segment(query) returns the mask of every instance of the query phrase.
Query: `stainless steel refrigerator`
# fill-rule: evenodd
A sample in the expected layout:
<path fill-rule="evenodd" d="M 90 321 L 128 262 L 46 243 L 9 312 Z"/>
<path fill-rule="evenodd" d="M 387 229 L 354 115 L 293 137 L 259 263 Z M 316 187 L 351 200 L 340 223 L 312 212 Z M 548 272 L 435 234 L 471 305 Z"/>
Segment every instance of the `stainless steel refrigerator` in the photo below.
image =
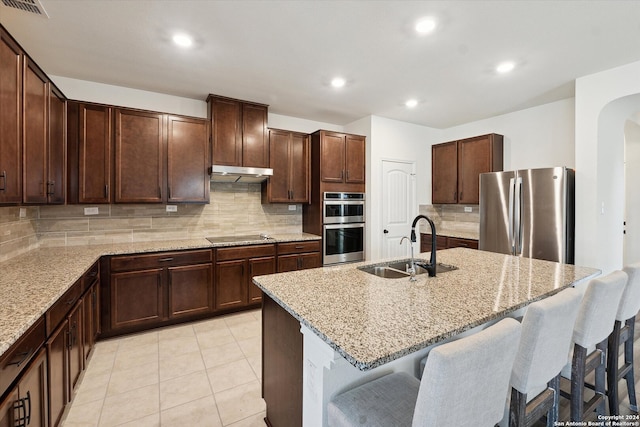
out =
<path fill-rule="evenodd" d="M 575 174 L 573 170 L 563 167 L 488 173 L 480 174 L 480 224 L 479 249 L 489 251 L 570 264 L 574 263 Z"/>

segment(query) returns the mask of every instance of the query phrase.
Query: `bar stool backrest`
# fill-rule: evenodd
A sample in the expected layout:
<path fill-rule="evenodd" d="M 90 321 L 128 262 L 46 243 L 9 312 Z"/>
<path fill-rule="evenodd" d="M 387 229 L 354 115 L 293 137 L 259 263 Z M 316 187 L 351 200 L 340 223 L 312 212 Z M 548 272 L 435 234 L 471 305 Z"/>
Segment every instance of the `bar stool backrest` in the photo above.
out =
<path fill-rule="evenodd" d="M 566 364 L 572 341 L 572 337 L 575 321 L 579 311 L 582 294 L 574 288 L 568 288 L 555 295 L 536 302 L 529 305 L 522 321 L 522 334 L 511 378 L 511 385 L 521 393 L 526 394 L 534 390 L 544 390 L 550 380 L 557 376 Z"/>
<path fill-rule="evenodd" d="M 619 321 L 624 322 L 637 314 L 640 309 L 640 263 L 635 263 L 628 266 L 624 267 L 623 271 L 628 275 L 628 282 L 622 295 L 616 318 Z"/>
<path fill-rule="evenodd" d="M 517 320 L 507 318 L 482 331 L 464 338 L 434 348 L 428 356 L 418 395 L 412 423 L 412 427 L 454 426 L 461 427 L 493 426 L 501 420 L 503 416 L 505 402 L 509 391 L 509 381 L 520 337 L 521 326 Z"/>
<path fill-rule="evenodd" d="M 615 271 L 605 276 L 592 279 L 584 295 L 576 321 L 573 334 L 573 342 L 585 348 L 590 348 L 608 338 L 613 328 L 621 297 L 628 279 L 627 273 L 621 271 Z"/>

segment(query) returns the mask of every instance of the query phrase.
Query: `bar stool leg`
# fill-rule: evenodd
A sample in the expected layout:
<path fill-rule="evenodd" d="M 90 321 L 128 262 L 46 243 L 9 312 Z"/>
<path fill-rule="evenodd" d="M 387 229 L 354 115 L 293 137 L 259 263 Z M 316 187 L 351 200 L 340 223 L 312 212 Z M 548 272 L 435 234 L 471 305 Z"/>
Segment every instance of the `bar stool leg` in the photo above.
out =
<path fill-rule="evenodd" d="M 556 425 L 559 415 L 559 408 L 560 386 L 560 374 L 549 381 L 548 386 L 554 390 L 554 397 L 553 406 L 549 410 L 547 416 L 547 427 L 553 427 Z"/>
<path fill-rule="evenodd" d="M 605 409 L 606 383 L 605 379 L 606 369 L 606 360 L 607 351 L 608 339 L 603 340 L 603 341 L 596 345 L 596 348 L 601 350 L 603 352 L 604 358 L 600 364 L 596 367 L 595 372 L 595 391 L 597 394 L 601 394 L 602 397 L 596 409 L 597 414 L 601 416 L 605 415 Z"/>
<path fill-rule="evenodd" d="M 584 387 L 585 371 L 586 355 L 587 349 L 578 345 L 575 345 L 573 354 L 571 378 L 571 389 L 570 412 L 571 421 L 582 421 L 584 406 Z"/>
<path fill-rule="evenodd" d="M 638 412 L 638 408 L 636 400 L 635 389 L 635 385 L 633 365 L 634 332 L 635 316 L 634 316 L 626 321 L 626 325 L 629 330 L 628 337 L 624 344 L 625 365 L 629 365 L 629 370 L 625 376 L 628 392 L 630 407 L 631 410 Z"/>
<path fill-rule="evenodd" d="M 618 354 L 620 342 L 621 325 L 621 321 L 615 321 L 614 328 L 608 339 L 607 377 L 607 387 L 610 415 L 619 415 L 618 376 L 619 369 L 618 362 Z M 625 352 L 626 350 L 626 342 L 625 344 Z"/>

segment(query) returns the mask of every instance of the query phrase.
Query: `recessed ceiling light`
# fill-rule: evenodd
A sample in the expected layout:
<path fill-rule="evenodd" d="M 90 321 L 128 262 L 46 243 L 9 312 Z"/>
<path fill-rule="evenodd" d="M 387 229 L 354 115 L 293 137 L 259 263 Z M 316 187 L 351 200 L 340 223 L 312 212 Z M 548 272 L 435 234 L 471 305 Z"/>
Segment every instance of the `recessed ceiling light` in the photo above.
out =
<path fill-rule="evenodd" d="M 188 47 L 192 46 L 193 42 L 192 38 L 188 35 L 183 33 L 178 33 L 173 36 L 173 42 L 178 45 L 178 46 L 187 48 Z"/>
<path fill-rule="evenodd" d="M 333 87 L 338 88 L 345 86 L 346 82 L 346 81 L 344 78 L 340 77 L 336 77 L 332 79 L 331 84 Z"/>
<path fill-rule="evenodd" d="M 497 72 L 502 74 L 507 73 L 511 71 L 515 68 L 515 64 L 516 63 L 508 61 L 510 62 L 504 62 L 499 64 L 496 68 Z"/>
<path fill-rule="evenodd" d="M 413 108 L 417 106 L 418 102 L 416 99 L 410 99 L 405 102 L 405 106 L 409 108 Z"/>
<path fill-rule="evenodd" d="M 421 19 L 417 22 L 415 26 L 415 30 L 420 34 L 427 34 L 431 32 L 435 29 L 437 25 L 436 20 L 432 17 L 426 17 Z"/>

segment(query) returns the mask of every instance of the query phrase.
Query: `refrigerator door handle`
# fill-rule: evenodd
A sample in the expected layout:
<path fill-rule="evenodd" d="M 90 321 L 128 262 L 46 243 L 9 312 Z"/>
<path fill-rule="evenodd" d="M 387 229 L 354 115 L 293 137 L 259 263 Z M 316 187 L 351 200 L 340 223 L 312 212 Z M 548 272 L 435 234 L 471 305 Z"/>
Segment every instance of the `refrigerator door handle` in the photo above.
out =
<path fill-rule="evenodd" d="M 514 226 L 515 242 L 516 246 L 514 255 L 521 255 L 522 253 L 523 232 L 522 215 L 523 208 L 522 187 L 522 177 L 517 177 L 515 184 L 515 201 L 514 205 L 515 213 L 515 221 Z"/>
<path fill-rule="evenodd" d="M 510 178 L 509 183 L 509 190 L 508 213 L 508 238 L 510 248 L 510 252 L 512 255 L 515 254 L 514 217 L 514 200 L 515 182 L 515 178 Z"/>

